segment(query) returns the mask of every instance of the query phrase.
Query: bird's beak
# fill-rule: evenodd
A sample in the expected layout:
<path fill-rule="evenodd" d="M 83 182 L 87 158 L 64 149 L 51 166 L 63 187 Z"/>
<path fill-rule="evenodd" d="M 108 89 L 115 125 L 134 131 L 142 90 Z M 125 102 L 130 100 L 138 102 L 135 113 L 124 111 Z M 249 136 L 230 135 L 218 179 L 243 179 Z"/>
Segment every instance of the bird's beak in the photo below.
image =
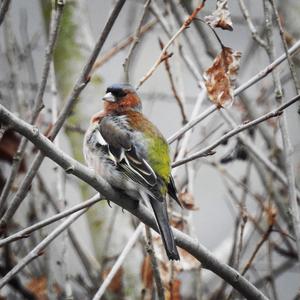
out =
<path fill-rule="evenodd" d="M 116 99 L 114 95 L 110 92 L 109 92 L 107 93 L 106 93 L 102 99 L 103 101 L 112 102 L 112 103 L 117 101 L 116 100 Z"/>

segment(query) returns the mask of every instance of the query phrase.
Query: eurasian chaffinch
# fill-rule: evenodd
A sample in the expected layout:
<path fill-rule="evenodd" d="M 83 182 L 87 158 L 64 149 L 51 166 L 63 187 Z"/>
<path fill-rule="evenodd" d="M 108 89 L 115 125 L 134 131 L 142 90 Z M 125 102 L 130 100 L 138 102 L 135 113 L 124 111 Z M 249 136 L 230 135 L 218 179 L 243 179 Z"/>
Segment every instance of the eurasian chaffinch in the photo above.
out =
<path fill-rule="evenodd" d="M 179 260 L 179 255 L 175 243 L 172 231 L 169 225 L 165 199 L 167 193 L 180 204 L 176 194 L 176 190 L 171 173 L 170 157 L 168 144 L 160 132 L 142 113 L 142 104 L 140 99 L 133 87 L 128 84 L 114 84 L 107 88 L 104 98 L 104 110 L 91 117 L 91 123 L 84 137 L 84 154 L 87 165 L 114 187 L 128 195 L 136 199 L 142 198 L 146 195 L 152 207 L 166 251 L 167 255 L 170 260 Z"/>

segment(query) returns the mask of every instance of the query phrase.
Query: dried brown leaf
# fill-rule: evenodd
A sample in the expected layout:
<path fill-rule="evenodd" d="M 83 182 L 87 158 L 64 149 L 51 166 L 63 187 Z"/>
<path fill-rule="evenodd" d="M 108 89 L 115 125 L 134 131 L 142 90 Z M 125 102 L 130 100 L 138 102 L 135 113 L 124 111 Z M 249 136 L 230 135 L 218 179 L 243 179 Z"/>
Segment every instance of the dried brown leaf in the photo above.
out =
<path fill-rule="evenodd" d="M 20 138 L 17 134 L 10 130 L 7 130 L 4 134 L 0 143 L 0 159 L 8 162 L 12 164 L 14 156 L 16 153 L 21 139 Z M 20 171 L 22 172 L 26 171 L 26 167 L 23 159 L 20 166 Z"/>
<path fill-rule="evenodd" d="M 275 207 L 273 206 L 268 206 L 270 207 L 266 208 L 267 217 L 269 226 L 273 226 L 276 222 L 277 215 L 277 211 Z"/>
<path fill-rule="evenodd" d="M 225 30 L 229 30 L 231 31 L 233 30 L 231 18 L 230 13 L 228 9 L 228 5 L 227 0 L 218 0 L 216 4 L 216 10 L 210 15 L 205 17 L 205 21 L 212 27 L 217 28 L 215 27 L 221 28 Z"/>
<path fill-rule="evenodd" d="M 209 98 L 216 105 L 220 108 L 225 104 L 232 104 L 234 97 L 234 87 L 237 74 L 239 67 L 239 63 L 241 56 L 241 52 L 235 51 L 228 47 L 223 47 L 222 51 L 217 56 L 214 61 L 212 66 L 205 71 L 203 75 Z"/>
<path fill-rule="evenodd" d="M 174 279 L 170 285 L 169 283 L 169 287 L 166 290 L 165 295 L 165 299 L 168 300 L 181 300 L 182 298 L 180 293 L 181 281 L 178 279 Z"/>
<path fill-rule="evenodd" d="M 123 289 L 122 280 L 123 282 L 123 268 L 119 268 L 119 269 L 112 280 L 107 289 L 113 293 L 117 294 L 121 294 Z M 102 279 L 105 279 L 111 270 L 111 268 L 109 268 L 105 270 L 104 271 L 102 274 Z"/>
<path fill-rule="evenodd" d="M 48 292 L 47 279 L 45 276 L 42 276 L 38 277 L 34 277 L 27 285 L 27 289 L 34 294 L 37 300 L 48 300 Z M 53 284 L 53 289 L 56 294 L 58 300 L 60 298 L 62 294 L 62 290 L 60 286 L 56 283 Z"/>
<path fill-rule="evenodd" d="M 144 259 L 142 264 L 141 273 L 142 281 L 145 288 L 150 289 L 152 288 L 153 284 L 153 272 L 151 264 L 151 259 L 149 255 L 146 255 Z"/>
<path fill-rule="evenodd" d="M 196 210 L 200 209 L 195 205 L 195 200 L 192 194 L 188 192 L 184 191 L 179 194 L 179 199 L 184 208 L 188 209 L 189 210 Z"/>

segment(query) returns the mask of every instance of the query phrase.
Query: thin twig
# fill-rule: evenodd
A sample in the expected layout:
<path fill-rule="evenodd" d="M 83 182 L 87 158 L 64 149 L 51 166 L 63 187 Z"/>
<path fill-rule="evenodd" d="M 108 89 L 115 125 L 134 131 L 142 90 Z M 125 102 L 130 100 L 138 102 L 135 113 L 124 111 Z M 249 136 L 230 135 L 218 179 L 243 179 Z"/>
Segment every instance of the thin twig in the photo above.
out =
<path fill-rule="evenodd" d="M 49 140 L 54 140 L 59 131 L 72 110 L 81 92 L 85 87 L 89 81 L 90 72 L 96 60 L 98 55 L 102 48 L 109 34 L 111 29 L 121 10 L 126 0 L 118 0 L 108 19 L 108 20 L 96 44 L 89 58 L 72 90 L 70 95 L 66 101 L 66 103 L 58 117 L 57 122 L 54 124 L 50 134 L 49 135 Z M 39 168 L 45 156 L 41 151 L 36 156 L 25 178 L 18 191 L 11 202 L 9 207 L 0 222 L 0 228 L 6 228 L 8 222 L 11 218 L 23 200 L 37 171 Z M 38 129 L 36 127 L 34 131 L 38 133 Z"/>
<path fill-rule="evenodd" d="M 29 253 L 22 259 L 20 260 L 16 266 L 3 277 L 0 281 L 0 289 L 4 286 L 19 272 L 27 265 L 33 260 L 42 255 L 46 247 L 58 236 L 67 228 L 78 218 L 87 211 L 87 207 L 85 209 L 75 213 L 66 220 L 59 226 L 53 231 Z"/>
<path fill-rule="evenodd" d="M 244 91 L 265 77 L 270 73 L 278 66 L 287 58 L 286 54 L 284 53 L 269 65 L 254 76 L 248 81 L 242 85 L 238 87 L 235 91 L 235 96 Z M 289 55 L 293 55 L 299 50 L 300 46 L 300 40 L 298 40 L 288 51 Z"/>
<path fill-rule="evenodd" d="M 111 58 L 122 50 L 128 47 L 134 40 L 134 34 L 131 34 L 131 35 L 125 38 L 120 41 L 109 50 L 104 53 L 95 63 L 92 69 L 91 73 L 93 73 L 100 67 L 110 60 Z M 140 36 L 154 28 L 158 21 L 156 20 L 151 20 L 146 24 L 141 27 L 140 32 Z"/>
<path fill-rule="evenodd" d="M 9 8 L 9 6 L 11 2 L 11 0 L 3 0 L 0 7 L 0 25 L 1 25 Z"/>
<path fill-rule="evenodd" d="M 274 11 L 275 17 L 276 23 L 277 21 L 277 26 L 278 26 L 281 38 L 284 49 L 287 56 L 287 60 L 289 65 L 290 71 L 293 81 L 295 89 L 296 94 L 299 94 L 300 92 L 300 85 L 299 80 L 297 77 L 297 75 L 294 64 L 289 53 L 288 52 L 288 47 L 287 42 L 285 36 L 285 34 L 280 17 L 278 11 L 277 6 L 276 8 L 275 0 L 269 0 L 271 3 Z"/>
<path fill-rule="evenodd" d="M 153 272 L 153 275 L 156 286 L 158 299 L 160 300 L 164 300 L 165 298 L 164 293 L 164 289 L 162 281 L 160 274 L 158 265 L 157 258 L 155 254 L 153 244 L 153 240 L 150 228 L 147 226 L 145 226 L 147 241 L 147 251 L 150 256 L 151 260 L 151 264 Z"/>
<path fill-rule="evenodd" d="M 129 73 L 129 69 L 131 61 L 132 56 L 141 36 L 141 31 L 142 25 L 145 19 L 151 0 L 146 0 L 143 11 L 140 18 L 138 25 L 133 37 L 133 41 L 131 44 L 127 57 L 126 57 L 124 62 L 123 65 L 125 76 L 125 81 L 129 83 L 130 81 Z"/>
<path fill-rule="evenodd" d="M 203 0 L 196 8 L 183 24 L 180 28 L 172 37 L 164 47 L 159 57 L 154 64 L 149 70 L 144 77 L 142 77 L 136 87 L 137 91 L 141 85 L 154 73 L 157 68 L 161 63 L 166 55 L 166 52 L 171 45 L 182 32 L 189 27 L 191 23 L 204 6 L 205 0 Z"/>
<path fill-rule="evenodd" d="M 30 141 L 34 143 L 37 148 L 67 171 L 77 177 L 86 182 L 100 192 L 106 198 L 119 205 L 130 212 L 138 218 L 145 224 L 149 226 L 158 232 L 158 228 L 152 213 L 141 203 L 136 208 L 136 200 L 130 198 L 114 189 L 105 181 L 101 177 L 97 177 L 93 171 L 76 161 L 60 150 L 47 138 L 35 130 L 34 127 L 18 118 L 0 104 L 0 119 L 2 123 L 10 124 L 11 128 L 17 131 L 22 135 L 26 136 Z M 267 300 L 267 297 L 236 271 L 227 265 L 219 261 L 204 247 L 196 240 L 181 232 L 179 230 L 173 229 L 176 244 L 180 247 L 186 250 L 197 259 L 201 262 L 203 267 L 213 272 L 225 280 L 240 292 L 246 299 L 256 299 Z"/>
<path fill-rule="evenodd" d="M 286 58 L 286 54 L 283 54 L 275 60 L 269 65 L 251 78 L 245 83 L 238 87 L 234 92 L 234 96 L 238 95 L 268 75 L 274 69 L 282 63 Z M 170 144 L 183 135 L 187 131 L 204 119 L 212 113 L 218 110 L 217 106 L 212 105 L 203 112 L 193 120 L 191 120 L 168 139 L 168 141 Z M 290 55 L 294 55 L 298 51 L 300 47 L 300 39 L 288 51 Z"/>
<path fill-rule="evenodd" d="M 184 48 L 179 42 L 178 49 L 179 47 L 179 52 L 187 68 L 190 72 L 193 77 L 197 81 L 201 79 L 201 75 L 194 63 L 186 54 L 184 50 Z M 159 7 L 154 0 L 152 0 L 152 3 L 150 7 L 151 13 L 154 15 L 169 39 L 173 36 L 169 30 L 164 18 L 163 13 L 160 12 Z"/>
<path fill-rule="evenodd" d="M 36 97 L 34 103 L 33 114 L 32 112 L 30 123 L 33 124 L 35 123 L 43 106 L 42 101 L 45 90 L 50 69 L 50 65 L 52 60 L 53 53 L 58 35 L 60 23 L 64 5 L 64 1 L 58 1 L 55 9 L 53 9 L 52 14 L 49 33 L 49 40 L 45 52 L 45 61 L 42 73 L 42 77 Z M 22 138 L 17 151 L 14 158 L 10 173 L 6 181 L 0 197 L 0 216 L 4 212 L 5 204 L 13 183 L 18 173 L 19 168 L 24 157 L 28 139 Z"/>
<path fill-rule="evenodd" d="M 292 148 L 291 141 L 289 136 L 287 118 L 286 114 L 283 114 L 283 118 L 279 122 L 280 129 L 283 145 L 287 183 L 289 204 L 291 208 L 291 214 L 294 232 L 295 236 L 298 255 L 298 261 L 300 261 L 300 216 L 299 209 L 297 201 L 297 192 L 295 174 L 293 161 L 292 156 L 293 149 Z M 277 102 L 282 103 L 283 101 L 283 96 L 281 83 L 280 78 L 278 72 L 274 72 L 273 78 L 274 82 L 275 90 L 275 95 Z M 271 61 L 275 55 L 275 48 L 273 40 L 273 27 L 269 26 L 267 33 L 269 49 L 268 54 Z M 265 0 L 264 5 L 265 15 L 271 15 L 271 7 L 267 6 L 266 0 Z M 290 58 L 286 47 L 284 47 L 286 52 L 287 58 Z M 273 5 L 273 9 L 277 10 L 276 9 Z M 283 42 L 284 46 L 287 45 Z"/>
<path fill-rule="evenodd" d="M 182 123 L 185 124 L 188 122 L 187 118 L 183 104 L 181 99 L 179 95 L 178 94 L 174 81 L 170 66 L 169 61 L 168 59 L 165 59 L 164 64 L 167 72 L 171 87 L 172 92 L 175 98 L 180 110 L 182 118 Z M 161 49 L 164 47 L 161 41 L 160 42 Z"/>
<path fill-rule="evenodd" d="M 239 5 L 245 19 L 247 23 L 251 33 L 252 37 L 261 47 L 265 48 L 267 47 L 267 43 L 260 37 L 251 19 L 247 8 L 244 2 L 244 0 L 239 0 Z"/>
<path fill-rule="evenodd" d="M 246 264 L 245 265 L 241 273 L 243 275 L 248 271 L 252 264 L 254 260 L 256 255 L 260 249 L 261 247 L 268 238 L 272 231 L 273 224 L 270 224 L 267 230 L 264 234 L 259 242 L 256 246 L 255 249 L 252 254 L 250 258 Z"/>
<path fill-rule="evenodd" d="M 100 196 L 97 194 L 91 198 L 81 203 L 63 211 L 32 225 L 9 236 L 5 238 L 0 240 L 0 247 L 2 247 L 7 244 L 21 239 L 26 238 L 33 232 L 39 229 L 49 225 L 62 219 L 76 212 L 85 208 L 88 208 L 101 200 Z"/>
<path fill-rule="evenodd" d="M 268 119 L 279 116 L 282 114 L 283 110 L 299 100 L 300 99 L 300 95 L 297 95 L 297 96 L 293 98 L 284 104 L 260 117 L 252 121 L 245 124 L 240 125 L 237 127 L 228 132 L 213 143 L 205 148 L 183 159 L 172 164 L 173 168 L 177 167 L 188 162 L 204 156 L 211 155 L 211 151 L 221 144 L 225 141 L 226 141 L 231 137 L 260 123 Z"/>
<path fill-rule="evenodd" d="M 291 141 L 289 136 L 287 118 L 286 114 L 284 112 L 283 117 L 280 121 L 279 125 L 283 143 L 283 147 L 285 160 L 285 165 L 287 181 L 288 193 L 289 205 L 291 208 L 291 214 L 294 232 L 295 236 L 298 255 L 298 261 L 300 261 L 300 214 L 298 205 L 297 200 L 297 193 L 294 166 L 292 155 L 293 151 Z M 278 72 L 275 72 L 273 78 L 274 78 L 275 92 L 276 99 L 279 103 L 283 103 L 283 96 L 281 83 L 280 78 Z M 273 31 L 271 25 L 267 33 L 269 50 L 268 54 L 271 61 L 275 53 L 275 49 L 273 41 Z M 283 30 L 281 24 L 279 20 L 277 20 L 280 31 L 282 35 L 282 40 L 289 64 L 292 76 L 293 74 L 293 65 L 288 52 L 286 42 L 283 35 Z M 266 2 L 264 2 L 265 14 L 271 15 L 270 8 L 268 7 Z M 271 0 L 271 4 L 275 13 L 276 18 L 279 18 L 278 13 L 275 6 L 275 3 Z M 296 90 L 298 92 L 298 87 L 297 78 L 293 77 Z"/>
<path fill-rule="evenodd" d="M 114 277 L 121 266 L 137 240 L 143 229 L 143 225 L 144 224 L 140 223 L 132 235 L 127 243 L 113 266 L 107 276 L 103 282 L 95 295 L 94 294 L 93 300 L 100 300 L 109 285 Z"/>

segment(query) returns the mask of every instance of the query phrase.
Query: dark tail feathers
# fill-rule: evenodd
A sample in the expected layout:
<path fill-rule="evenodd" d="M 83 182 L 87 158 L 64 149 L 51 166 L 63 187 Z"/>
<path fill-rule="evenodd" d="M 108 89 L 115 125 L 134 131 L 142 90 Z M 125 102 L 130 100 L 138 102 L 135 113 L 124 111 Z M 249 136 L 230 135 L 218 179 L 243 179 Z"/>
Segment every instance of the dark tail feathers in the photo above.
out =
<path fill-rule="evenodd" d="M 168 216 L 166 206 L 164 201 L 160 201 L 151 197 L 148 198 L 150 198 L 150 202 L 154 212 L 155 216 L 164 245 L 167 255 L 170 260 L 178 260 L 180 259 L 178 251 L 175 243 L 173 234 L 169 224 Z"/>

